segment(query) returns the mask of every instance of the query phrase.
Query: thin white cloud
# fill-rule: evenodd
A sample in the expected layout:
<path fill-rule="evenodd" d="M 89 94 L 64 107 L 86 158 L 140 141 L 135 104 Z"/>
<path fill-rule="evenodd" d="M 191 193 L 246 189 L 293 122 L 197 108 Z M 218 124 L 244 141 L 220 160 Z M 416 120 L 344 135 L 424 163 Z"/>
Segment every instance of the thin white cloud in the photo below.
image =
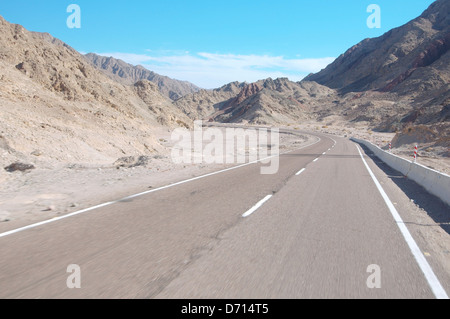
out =
<path fill-rule="evenodd" d="M 148 54 L 116 53 L 98 53 L 99 55 L 112 56 L 134 65 L 141 65 L 157 73 L 171 77 L 176 79 L 189 81 L 203 88 L 215 88 L 234 81 L 242 81 L 252 82 L 270 77 L 274 78 L 281 77 L 287 77 L 294 81 L 298 81 L 308 74 L 314 72 L 318 72 L 336 59 L 331 57 L 312 59 L 289 59 L 282 56 L 256 55 L 219 54 L 202 52 L 194 55 L 186 51 L 182 54 L 160 55 L 152 55 L 150 49 Z"/>

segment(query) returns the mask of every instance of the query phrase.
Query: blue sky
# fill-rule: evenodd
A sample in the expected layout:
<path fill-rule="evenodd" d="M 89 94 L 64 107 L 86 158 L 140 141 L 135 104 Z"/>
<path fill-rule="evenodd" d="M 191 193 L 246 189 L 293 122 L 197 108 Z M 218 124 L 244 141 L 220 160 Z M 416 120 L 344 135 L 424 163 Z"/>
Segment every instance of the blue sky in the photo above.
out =
<path fill-rule="evenodd" d="M 30 31 L 48 32 L 83 53 L 94 52 L 99 54 L 117 57 L 135 65 L 140 64 L 158 73 L 182 80 L 186 80 L 205 88 L 214 88 L 235 80 L 250 82 L 269 77 L 274 78 L 284 76 L 297 81 L 311 72 L 317 72 L 349 48 L 365 38 L 379 36 L 393 28 L 400 26 L 420 15 L 434 0 L 228 0 L 168 0 L 164 1 L 62 0 L 1 0 L 0 13 L 8 22 L 21 24 Z M 66 22 L 70 14 L 65 11 L 71 3 L 81 6 L 81 29 L 68 29 Z M 381 28 L 369 28 L 366 21 L 370 14 L 366 8 L 371 4 L 377 4 L 381 9 Z"/>

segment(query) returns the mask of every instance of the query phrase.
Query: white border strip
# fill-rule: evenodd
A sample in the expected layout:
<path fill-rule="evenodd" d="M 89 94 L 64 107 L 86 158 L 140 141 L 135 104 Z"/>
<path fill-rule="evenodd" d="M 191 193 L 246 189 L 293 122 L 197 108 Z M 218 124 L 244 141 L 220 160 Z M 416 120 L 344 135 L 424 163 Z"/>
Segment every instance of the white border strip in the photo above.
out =
<path fill-rule="evenodd" d="M 395 207 L 390 200 L 368 165 L 363 156 L 359 147 L 355 145 L 360 155 L 363 162 L 389 209 L 392 215 L 407 243 L 419 266 L 424 274 L 427 281 L 434 294 L 437 299 L 449 299 L 448 295 L 440 283 L 426 259 L 415 241 L 409 231 L 399 214 Z"/>
<path fill-rule="evenodd" d="M 162 190 L 183 184 L 197 180 L 243 167 L 267 160 L 271 158 L 283 155 L 297 151 L 316 144 L 321 141 L 320 137 L 314 136 L 318 139 L 316 142 L 309 144 L 294 150 L 289 151 L 251 162 L 218 171 L 210 173 L 182 181 L 171 184 L 151 190 L 132 195 L 115 201 L 112 201 L 94 206 L 62 216 L 36 223 L 16 229 L 2 233 L 0 233 L 0 238 L 4 237 L 20 232 L 40 226 L 58 221 L 64 219 L 85 213 L 100 208 L 108 206 L 124 201 L 145 195 Z"/>

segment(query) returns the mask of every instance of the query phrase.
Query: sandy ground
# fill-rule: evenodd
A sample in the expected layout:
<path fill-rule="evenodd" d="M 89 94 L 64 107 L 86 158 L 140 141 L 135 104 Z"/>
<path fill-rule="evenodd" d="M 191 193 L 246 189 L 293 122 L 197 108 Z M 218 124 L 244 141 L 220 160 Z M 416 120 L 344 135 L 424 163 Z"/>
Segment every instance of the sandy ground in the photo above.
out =
<path fill-rule="evenodd" d="M 170 132 L 159 137 L 166 148 L 166 153 L 154 157 L 146 165 L 129 168 L 123 167 L 117 168 L 117 165 L 92 165 L 69 163 L 54 165 L 49 164 L 37 166 L 36 169 L 25 172 L 7 173 L 2 167 L 0 174 L 0 232 L 27 225 L 31 223 L 56 217 L 106 202 L 120 199 L 130 195 L 223 169 L 238 164 L 175 164 L 170 154 L 173 147 L 177 142 L 172 142 Z M 311 136 L 288 134 L 280 134 L 280 152 L 296 149 L 313 141 Z"/>

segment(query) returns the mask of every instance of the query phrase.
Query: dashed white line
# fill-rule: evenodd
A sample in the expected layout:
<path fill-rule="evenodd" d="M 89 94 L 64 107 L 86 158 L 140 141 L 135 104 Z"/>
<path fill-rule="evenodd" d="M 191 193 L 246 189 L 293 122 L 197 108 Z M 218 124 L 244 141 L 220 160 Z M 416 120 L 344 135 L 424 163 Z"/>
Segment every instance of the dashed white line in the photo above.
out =
<path fill-rule="evenodd" d="M 449 297 L 444 289 L 415 241 L 409 231 L 399 214 L 395 207 L 392 203 L 379 182 L 365 160 L 363 156 L 359 147 L 355 145 L 358 151 L 365 166 L 373 180 L 381 195 L 388 207 L 391 213 L 403 236 L 416 260 L 419 266 L 424 274 L 427 281 L 436 298 L 439 299 L 448 299 Z"/>
<path fill-rule="evenodd" d="M 274 195 L 269 195 L 260 201 L 254 206 L 241 216 L 244 217 L 244 218 L 249 216 L 255 212 L 258 209 Z"/>
<path fill-rule="evenodd" d="M 319 158 L 315 158 L 317 159 L 313 160 L 313 162 L 317 162 Z"/>
<path fill-rule="evenodd" d="M 117 200 L 104 203 L 91 207 L 71 213 L 66 215 L 54 218 L 12 230 L 0 234 L 0 238 L 4 237 L 27 230 L 62 220 L 71 217 L 95 210 L 104 207 L 116 204 L 120 202 L 124 201 L 145 195 L 165 189 L 190 182 L 208 177 L 214 175 L 222 173 L 264 161 L 274 157 L 283 155 L 291 153 L 300 150 L 318 143 L 321 141 L 320 137 L 315 136 L 318 140 L 313 143 L 304 146 L 297 149 L 254 161 L 218 171 L 210 173 L 200 176 L 178 182 L 154 189 L 136 194 Z"/>
<path fill-rule="evenodd" d="M 297 173 L 296 172 L 296 176 L 298 176 L 303 173 L 306 169 L 304 168 L 302 169 Z"/>

